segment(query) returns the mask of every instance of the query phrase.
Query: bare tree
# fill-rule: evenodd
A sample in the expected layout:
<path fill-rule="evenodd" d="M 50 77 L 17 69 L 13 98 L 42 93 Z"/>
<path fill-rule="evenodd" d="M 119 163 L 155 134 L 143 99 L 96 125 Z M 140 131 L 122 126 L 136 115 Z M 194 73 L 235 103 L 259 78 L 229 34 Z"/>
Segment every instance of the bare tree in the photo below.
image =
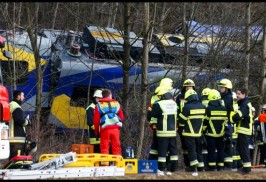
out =
<path fill-rule="evenodd" d="M 36 18 L 38 17 L 37 13 L 39 12 L 35 10 L 35 14 L 32 14 L 31 11 L 33 9 L 38 10 L 39 6 L 39 3 L 35 3 L 31 4 L 30 3 L 26 3 L 25 6 L 26 17 L 27 19 L 28 25 L 26 29 L 28 33 L 35 60 L 36 70 L 37 89 L 36 98 L 36 108 L 35 112 L 36 116 L 35 127 L 35 134 L 37 134 L 39 133 L 41 128 L 40 124 L 41 112 L 41 106 L 42 90 L 43 86 L 42 84 L 43 72 L 41 66 L 41 62 L 40 51 L 39 53 L 41 43 L 40 42 L 38 47 L 37 43 L 36 24 L 32 23 L 34 22 L 34 17 Z M 38 143 L 38 135 L 34 135 L 37 137 L 36 140 Z"/>
<path fill-rule="evenodd" d="M 57 14 L 58 10 L 59 2 L 57 2 L 55 8 L 53 17 L 51 29 L 54 29 L 56 20 L 57 18 Z"/>
<path fill-rule="evenodd" d="M 260 67 L 260 72 L 259 83 L 260 81 L 259 88 L 259 93 L 260 97 L 259 102 L 260 102 L 260 106 L 259 110 L 261 110 L 261 105 L 263 105 L 265 101 L 264 95 L 265 93 L 265 80 L 266 72 L 265 74 L 266 64 L 266 10 L 264 13 L 264 23 L 263 28 L 264 26 L 263 33 L 263 54 Z"/>
<path fill-rule="evenodd" d="M 142 150 L 144 135 L 144 126 L 146 122 L 147 110 L 147 91 L 148 81 L 147 83 L 148 67 L 149 53 L 150 45 L 150 41 L 151 35 L 150 37 L 151 32 L 150 19 L 150 3 L 144 3 L 144 26 L 143 47 L 143 51 L 142 70 L 141 91 L 141 99 L 143 100 L 140 109 L 140 130 L 139 141 L 137 147 L 138 147 L 137 154 L 137 158 L 141 158 L 140 157 Z"/>
<path fill-rule="evenodd" d="M 245 46 L 246 58 L 245 58 L 246 60 L 245 67 L 244 82 L 245 83 L 244 86 L 248 89 L 249 73 L 250 68 L 249 70 L 250 65 L 249 67 L 250 61 L 250 24 L 251 20 L 250 19 L 250 15 L 251 3 L 249 3 L 251 2 L 247 3 L 246 8 L 246 37 Z"/>

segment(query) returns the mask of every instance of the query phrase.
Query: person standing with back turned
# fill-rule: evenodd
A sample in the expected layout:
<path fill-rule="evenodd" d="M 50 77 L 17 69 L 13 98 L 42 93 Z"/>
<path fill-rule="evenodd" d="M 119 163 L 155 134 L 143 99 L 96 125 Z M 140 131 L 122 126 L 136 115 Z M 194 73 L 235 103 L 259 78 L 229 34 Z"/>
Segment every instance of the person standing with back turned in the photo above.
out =
<path fill-rule="evenodd" d="M 223 100 L 223 103 L 227 110 L 228 115 L 228 119 L 229 119 L 225 127 L 224 146 L 225 146 L 224 151 L 225 158 L 224 159 L 224 169 L 230 171 L 232 170 L 233 158 L 232 159 L 233 154 L 232 147 L 232 138 L 234 125 L 232 121 L 229 120 L 231 119 L 230 116 L 231 112 L 234 112 L 233 103 L 233 99 L 232 90 L 233 86 L 231 81 L 228 79 L 224 79 L 226 78 L 222 79 L 218 82 L 218 88 L 221 95 L 221 99 Z"/>
<path fill-rule="evenodd" d="M 94 120 L 95 134 L 98 135 L 100 134 L 100 149 L 102 154 L 109 154 L 109 150 L 110 144 L 111 142 L 112 148 L 112 154 L 117 155 L 121 155 L 120 133 L 120 129 L 122 126 L 122 122 L 124 119 L 124 115 L 121 107 L 119 103 L 119 102 L 114 99 L 112 99 L 112 94 L 110 90 L 108 89 L 103 89 L 102 94 L 103 98 L 99 100 L 99 102 L 96 106 L 94 112 Z"/>

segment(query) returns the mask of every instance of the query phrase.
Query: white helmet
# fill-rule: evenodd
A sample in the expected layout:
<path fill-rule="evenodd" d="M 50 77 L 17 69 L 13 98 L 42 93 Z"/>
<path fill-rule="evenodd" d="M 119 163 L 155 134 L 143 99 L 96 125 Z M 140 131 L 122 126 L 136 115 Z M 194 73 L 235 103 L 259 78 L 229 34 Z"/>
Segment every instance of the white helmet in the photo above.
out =
<path fill-rule="evenodd" d="M 96 90 L 94 93 L 93 97 L 103 98 L 102 97 L 102 90 Z"/>
<path fill-rule="evenodd" d="M 254 112 L 257 110 L 253 107 L 251 107 L 251 111 Z"/>

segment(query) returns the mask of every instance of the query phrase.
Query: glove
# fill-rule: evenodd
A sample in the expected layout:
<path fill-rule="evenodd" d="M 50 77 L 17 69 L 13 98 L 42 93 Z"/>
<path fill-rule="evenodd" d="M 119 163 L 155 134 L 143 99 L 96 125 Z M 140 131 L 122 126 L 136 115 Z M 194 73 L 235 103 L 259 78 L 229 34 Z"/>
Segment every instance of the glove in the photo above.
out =
<path fill-rule="evenodd" d="M 230 124 L 228 124 L 225 128 L 225 137 L 232 137 L 233 129 L 232 125 Z"/>
<path fill-rule="evenodd" d="M 32 125 L 31 121 L 29 117 L 29 115 L 27 115 L 25 119 L 25 121 L 23 125 L 24 126 L 30 125 L 31 126 Z"/>

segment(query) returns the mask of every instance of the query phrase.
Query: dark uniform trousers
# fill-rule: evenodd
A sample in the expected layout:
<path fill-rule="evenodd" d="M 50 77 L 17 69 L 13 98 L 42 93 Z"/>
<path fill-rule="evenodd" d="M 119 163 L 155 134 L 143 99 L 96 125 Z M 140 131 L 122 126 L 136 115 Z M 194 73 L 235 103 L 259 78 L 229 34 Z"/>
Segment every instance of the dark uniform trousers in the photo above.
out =
<path fill-rule="evenodd" d="M 237 148 L 238 146 L 240 156 L 243 163 L 243 171 L 246 172 L 251 172 L 251 167 L 250 150 L 248 147 L 249 145 L 249 136 L 241 133 L 238 133 Z"/>
<path fill-rule="evenodd" d="M 185 166 L 188 167 L 190 166 L 189 160 L 188 153 L 184 139 L 184 136 L 182 135 L 182 131 L 178 130 L 178 131 L 180 138 L 182 149 L 184 161 Z"/>
<path fill-rule="evenodd" d="M 192 172 L 197 171 L 197 167 L 202 165 L 204 168 L 204 162 L 202 154 L 202 148 L 201 137 L 191 137 L 183 136 L 184 138 L 185 145 L 187 149 L 188 153 L 188 157 L 190 162 L 190 168 Z"/>
<path fill-rule="evenodd" d="M 153 133 L 152 139 L 152 143 L 151 145 L 149 154 L 148 159 L 151 160 L 158 160 L 158 143 L 157 138 L 156 131 L 152 131 Z"/>
<path fill-rule="evenodd" d="M 176 171 L 178 164 L 178 153 L 176 137 L 158 137 L 157 135 L 158 149 L 158 169 L 162 171 L 166 168 L 166 158 L 168 150 L 169 152 L 169 166 L 167 165 L 168 170 L 172 172 Z M 165 162 L 163 162 L 159 159 L 161 158 L 165 158 Z"/>
<path fill-rule="evenodd" d="M 208 166 L 210 170 L 213 170 L 218 169 L 218 170 L 223 168 L 224 164 L 224 147 L 223 136 L 221 137 L 217 137 L 205 136 L 207 142 L 208 156 Z M 216 151 L 217 149 L 217 153 Z"/>
<path fill-rule="evenodd" d="M 225 140 L 224 143 L 224 155 L 225 153 L 224 158 L 224 166 L 228 168 L 232 168 L 232 161 L 233 163 L 232 154 L 232 140 Z"/>
<path fill-rule="evenodd" d="M 242 162 L 239 154 L 239 150 L 237 146 L 238 145 L 237 142 L 237 138 L 233 138 L 232 141 L 232 155 L 233 161 L 232 168 L 234 169 L 238 168 L 236 169 L 242 168 Z"/>

